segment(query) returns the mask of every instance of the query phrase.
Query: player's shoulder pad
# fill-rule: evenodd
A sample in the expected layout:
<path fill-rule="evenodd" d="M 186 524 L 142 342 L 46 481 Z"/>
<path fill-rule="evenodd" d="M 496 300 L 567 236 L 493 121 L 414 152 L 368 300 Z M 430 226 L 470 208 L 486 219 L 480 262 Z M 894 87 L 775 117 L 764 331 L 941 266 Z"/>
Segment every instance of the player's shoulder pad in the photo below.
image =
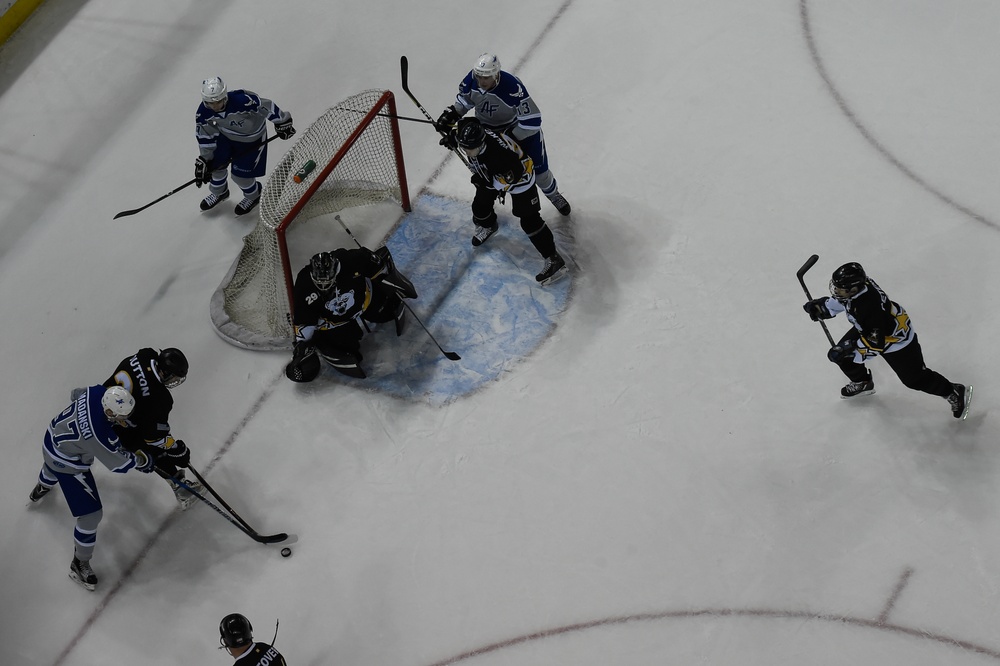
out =
<path fill-rule="evenodd" d="M 248 109 L 256 109 L 261 104 L 259 95 L 250 90 L 242 89 L 239 89 L 228 92 L 227 112 L 233 112 Z"/>
<path fill-rule="evenodd" d="M 512 106 L 516 106 L 530 97 L 528 91 L 518 77 L 505 71 L 501 70 L 498 84 L 489 92 L 504 100 Z"/>
<path fill-rule="evenodd" d="M 471 69 L 461 81 L 459 85 L 459 96 L 467 96 L 473 91 L 478 89 L 478 85 L 475 79 L 473 71 Z"/>

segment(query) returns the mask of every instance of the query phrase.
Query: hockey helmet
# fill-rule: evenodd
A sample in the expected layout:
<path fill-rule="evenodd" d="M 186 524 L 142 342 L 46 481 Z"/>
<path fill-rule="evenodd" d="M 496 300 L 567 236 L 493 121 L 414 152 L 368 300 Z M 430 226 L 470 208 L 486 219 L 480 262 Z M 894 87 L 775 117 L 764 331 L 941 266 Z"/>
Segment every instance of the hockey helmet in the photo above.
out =
<path fill-rule="evenodd" d="M 224 617 L 220 623 L 220 642 L 224 647 L 231 648 L 237 648 L 251 645 L 253 641 L 251 624 L 245 616 L 237 613 L 233 613 Z"/>
<path fill-rule="evenodd" d="M 491 88 L 498 83 L 501 66 L 499 59 L 496 55 L 489 53 L 484 53 L 478 57 L 472 71 L 480 86 L 485 89 Z"/>
<path fill-rule="evenodd" d="M 214 110 L 220 110 L 224 107 L 224 103 L 228 98 L 228 93 L 226 85 L 220 77 L 213 77 L 203 81 L 202 88 L 202 99 L 205 104 Z"/>
<path fill-rule="evenodd" d="M 473 117 L 469 117 L 459 121 L 456 131 L 456 139 L 459 146 L 470 156 L 474 156 L 478 155 L 485 141 L 485 132 L 479 120 Z"/>
<path fill-rule="evenodd" d="M 329 291 L 333 286 L 340 268 L 340 262 L 331 252 L 320 252 L 313 256 L 310 261 L 310 276 L 316 288 L 322 291 Z"/>
<path fill-rule="evenodd" d="M 179 349 L 173 348 L 167 348 L 160 351 L 157 361 L 157 367 L 162 383 L 169 389 L 175 388 L 184 382 L 188 373 L 189 365 L 185 355 Z"/>
<path fill-rule="evenodd" d="M 120 386 L 112 386 L 106 390 L 101 400 L 102 406 L 106 415 L 109 420 L 117 422 L 123 422 L 133 411 L 135 404 L 134 398 L 128 390 Z"/>
<path fill-rule="evenodd" d="M 836 269 L 833 274 L 830 283 L 830 292 L 833 297 L 839 299 L 849 299 L 858 293 L 864 288 L 867 277 L 863 268 L 858 262 L 851 262 L 843 265 Z"/>

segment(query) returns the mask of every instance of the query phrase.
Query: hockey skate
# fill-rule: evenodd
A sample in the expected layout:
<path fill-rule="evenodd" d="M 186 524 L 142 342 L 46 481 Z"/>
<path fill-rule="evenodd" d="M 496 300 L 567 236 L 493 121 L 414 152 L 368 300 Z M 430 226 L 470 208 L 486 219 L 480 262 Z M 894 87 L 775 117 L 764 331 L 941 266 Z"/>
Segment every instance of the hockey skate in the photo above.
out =
<path fill-rule="evenodd" d="M 207 211 L 212 209 L 220 203 L 228 199 L 229 197 L 229 191 L 228 189 L 219 194 L 211 193 L 201 201 L 200 207 L 202 211 Z"/>
<path fill-rule="evenodd" d="M 256 197 L 246 197 L 236 206 L 235 211 L 236 216 L 241 216 L 250 212 L 259 204 L 260 198 L 259 192 Z"/>
<path fill-rule="evenodd" d="M 546 258 L 546 262 L 542 271 L 536 275 L 536 280 L 542 285 L 546 285 L 562 277 L 567 271 L 564 259 L 557 252 L 550 257 Z"/>
<path fill-rule="evenodd" d="M 29 502 L 36 503 L 46 496 L 51 491 L 51 487 L 44 486 L 39 481 L 29 494 Z"/>
<path fill-rule="evenodd" d="M 548 198 L 553 205 L 561 215 L 566 216 L 570 215 L 571 211 L 571 207 L 569 203 L 562 194 L 557 191 Z"/>
<path fill-rule="evenodd" d="M 187 488 L 168 480 L 173 490 L 176 499 L 182 510 L 187 510 L 196 499 L 194 495 L 188 488 L 189 488 L 196 493 L 201 494 L 204 489 L 203 485 L 198 481 L 194 479 L 187 479 L 180 473 L 177 478 L 185 484 Z"/>
<path fill-rule="evenodd" d="M 869 395 L 875 393 L 874 382 L 870 379 L 858 382 L 851 382 L 849 383 L 841 389 L 841 398 L 844 399 L 865 395 Z"/>
<path fill-rule="evenodd" d="M 473 246 L 478 247 L 484 243 L 494 234 L 499 230 L 499 225 L 488 227 L 476 225 L 476 230 L 474 235 L 471 240 Z"/>
<path fill-rule="evenodd" d="M 973 389 L 972 385 L 965 386 L 961 384 L 953 383 L 953 391 L 947 398 L 952 410 L 953 416 L 958 419 L 966 419 L 968 415 L 971 402 Z"/>
<path fill-rule="evenodd" d="M 98 580 L 97 576 L 91 567 L 89 561 L 81 561 L 74 557 L 70 567 L 69 577 L 91 592 L 95 590 Z"/>

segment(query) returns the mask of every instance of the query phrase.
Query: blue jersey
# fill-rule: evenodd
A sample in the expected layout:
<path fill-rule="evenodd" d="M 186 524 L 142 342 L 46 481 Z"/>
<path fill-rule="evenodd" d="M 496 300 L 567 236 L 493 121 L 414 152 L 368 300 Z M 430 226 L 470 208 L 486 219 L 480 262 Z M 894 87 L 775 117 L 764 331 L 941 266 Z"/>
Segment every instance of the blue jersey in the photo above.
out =
<path fill-rule="evenodd" d="M 102 385 L 88 387 L 65 409 L 50 422 L 44 438 L 43 455 L 46 465 L 54 471 L 63 474 L 75 474 L 89 470 L 96 457 L 112 471 L 123 473 L 135 467 L 136 463 L 133 455 L 121 448 L 111 422 L 104 413 L 102 399 L 107 389 Z"/>
<path fill-rule="evenodd" d="M 226 107 L 217 113 L 203 103 L 199 105 L 196 114 L 196 134 L 201 155 L 206 161 L 211 162 L 220 136 L 239 143 L 252 143 L 262 141 L 266 133 L 266 122 L 279 123 L 291 121 L 291 114 L 280 109 L 273 101 L 259 96 L 252 91 L 240 89 L 228 92 Z"/>
<path fill-rule="evenodd" d="M 524 85 L 515 75 L 500 70 L 498 82 L 492 89 L 485 91 L 479 87 L 473 72 L 471 70 L 460 83 L 456 103 L 453 108 L 461 115 L 465 115 L 469 110 L 475 109 L 475 116 L 484 126 L 497 132 L 508 134 L 520 143 L 525 139 L 538 134 L 541 128 L 541 114 Z"/>

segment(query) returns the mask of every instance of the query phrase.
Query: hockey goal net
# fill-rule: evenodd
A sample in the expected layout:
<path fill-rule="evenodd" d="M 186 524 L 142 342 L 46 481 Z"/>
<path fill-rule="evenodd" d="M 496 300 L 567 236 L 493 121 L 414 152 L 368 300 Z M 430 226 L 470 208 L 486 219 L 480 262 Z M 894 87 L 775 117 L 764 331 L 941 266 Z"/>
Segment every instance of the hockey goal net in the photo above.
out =
<path fill-rule="evenodd" d="M 234 345 L 251 349 L 288 349 L 292 347 L 292 290 L 294 277 L 314 253 L 346 245 L 342 232 L 333 215 L 347 208 L 368 207 L 390 201 L 392 210 L 410 210 L 394 97 L 390 91 L 368 90 L 352 96 L 332 107 L 305 130 L 272 171 L 261 194 L 260 219 L 254 230 L 243 239 L 243 248 L 213 296 L 211 304 L 212 321 L 219 335 Z M 316 166 L 302 177 L 311 162 Z"/>

